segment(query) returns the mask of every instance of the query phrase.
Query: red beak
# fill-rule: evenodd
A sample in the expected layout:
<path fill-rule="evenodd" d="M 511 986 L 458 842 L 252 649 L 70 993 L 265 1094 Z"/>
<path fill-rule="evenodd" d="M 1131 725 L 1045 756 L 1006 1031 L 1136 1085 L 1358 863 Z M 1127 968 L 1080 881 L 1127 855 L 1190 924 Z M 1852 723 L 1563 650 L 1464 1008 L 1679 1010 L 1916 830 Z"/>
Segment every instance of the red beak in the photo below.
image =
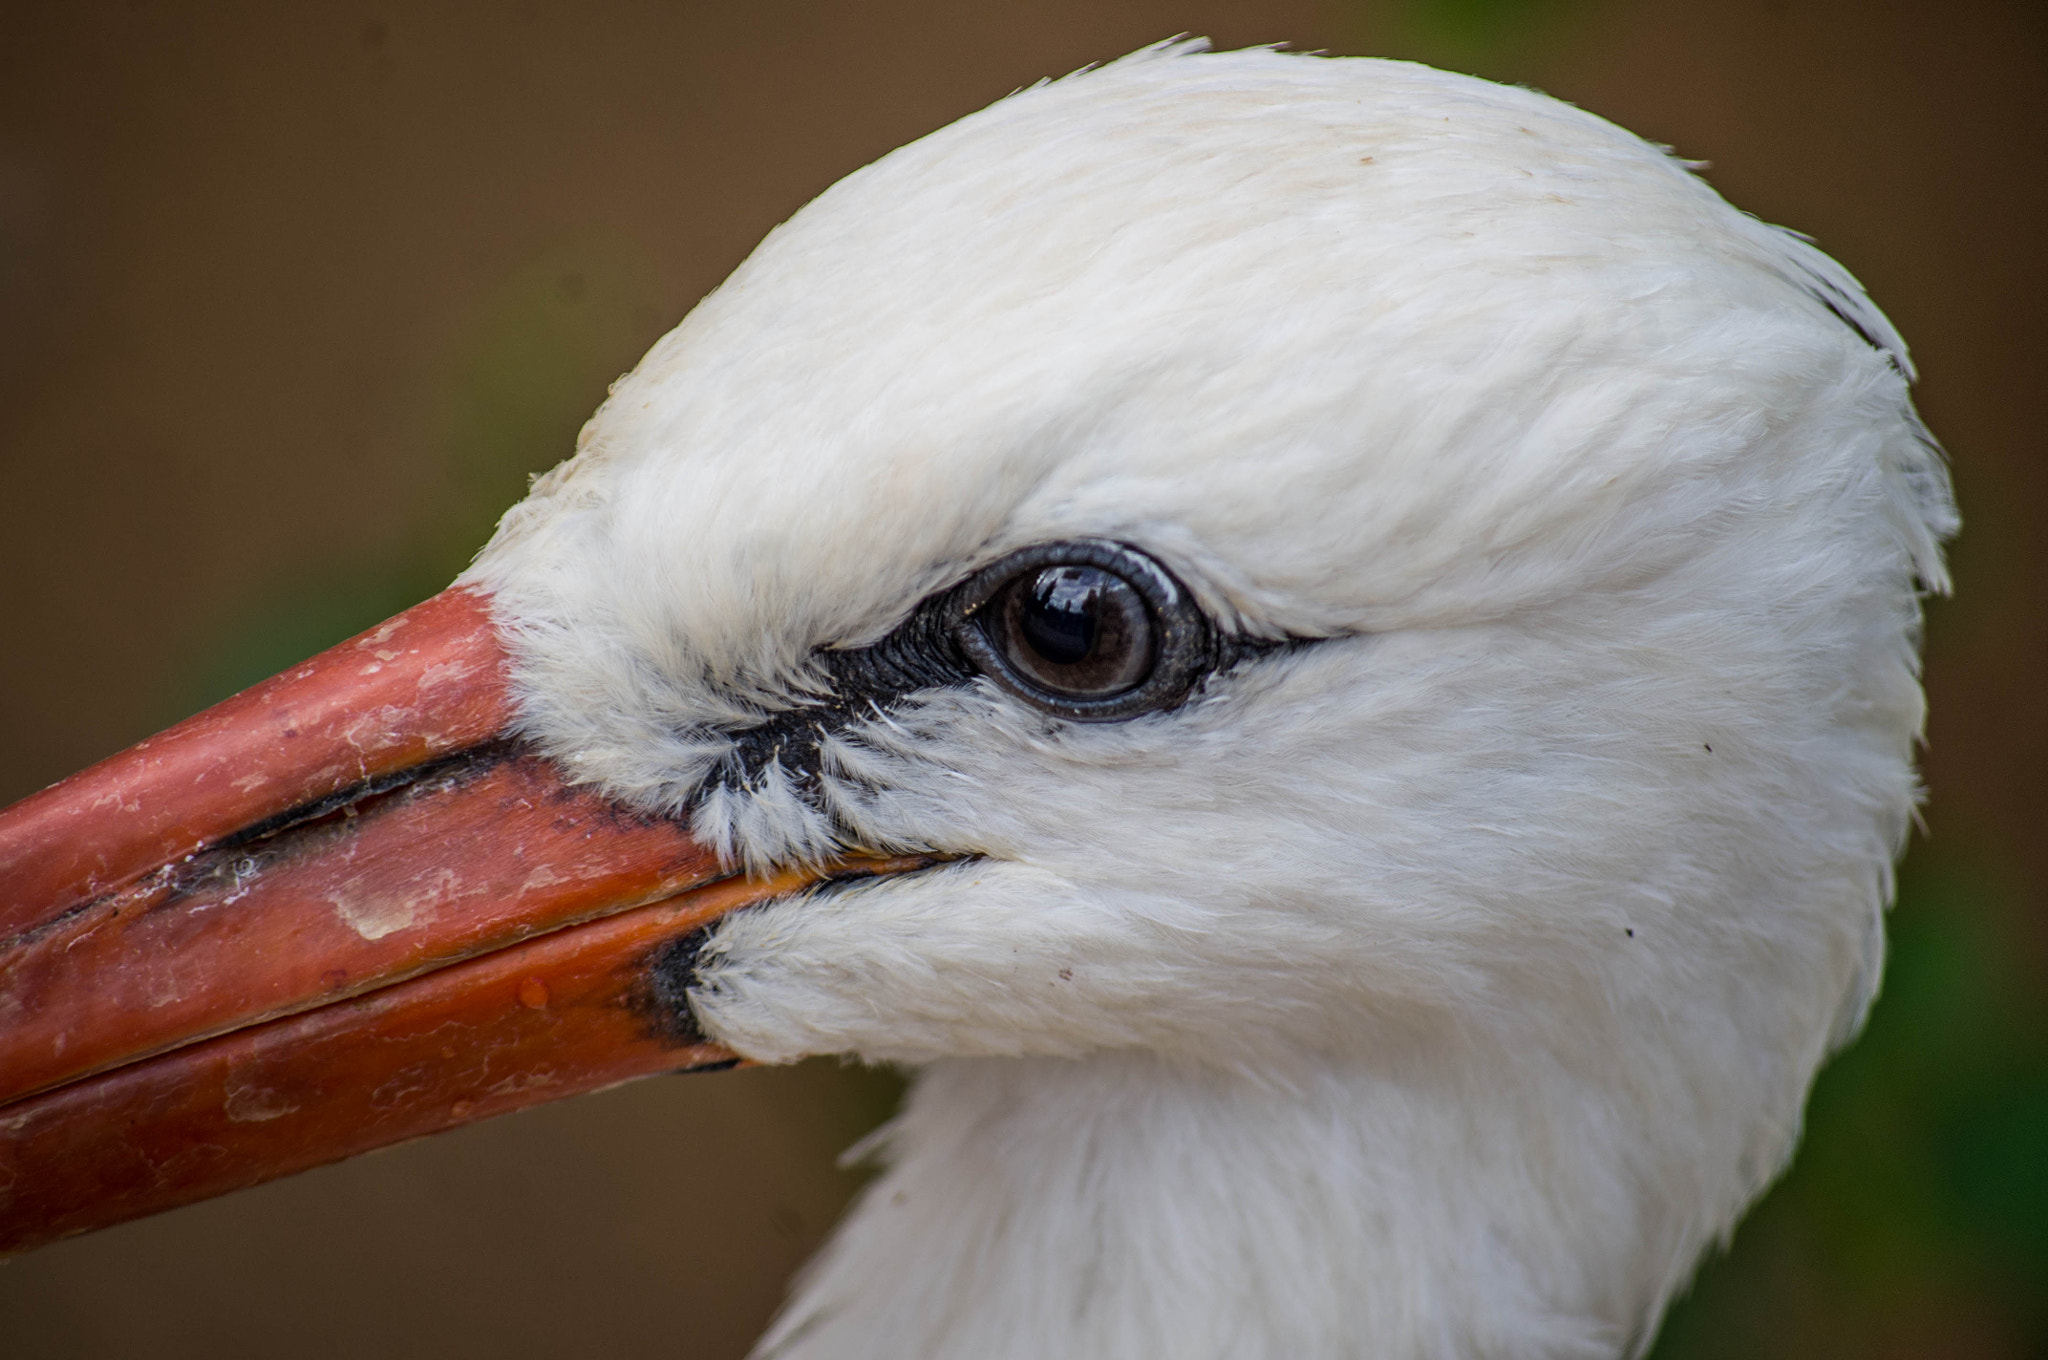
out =
<path fill-rule="evenodd" d="M 628 812 L 564 778 L 513 738 L 505 657 L 483 596 L 458 587 L 0 813 L 0 1256 L 475 1120 L 658 1072 L 734 1064 L 736 1057 L 695 1032 L 681 992 L 692 935 L 724 912 L 834 876 L 902 871 L 922 860 L 851 860 L 756 881 L 733 876 L 677 822 Z"/>

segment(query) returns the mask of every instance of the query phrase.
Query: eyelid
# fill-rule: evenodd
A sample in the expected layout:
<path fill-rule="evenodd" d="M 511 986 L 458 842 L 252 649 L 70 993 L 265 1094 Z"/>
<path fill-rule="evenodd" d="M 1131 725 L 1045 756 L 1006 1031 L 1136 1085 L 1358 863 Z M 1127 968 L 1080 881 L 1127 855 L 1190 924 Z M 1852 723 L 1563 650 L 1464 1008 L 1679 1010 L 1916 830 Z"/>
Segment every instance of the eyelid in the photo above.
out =
<path fill-rule="evenodd" d="M 1026 570 L 1054 565 L 1092 565 L 1124 575 L 1156 609 L 1158 601 L 1168 601 L 1168 607 L 1195 609 L 1192 594 L 1161 565 L 1142 550 L 1112 539 L 1086 538 L 1045 543 L 1018 550 L 974 573 L 950 592 L 949 599 L 963 617 L 971 617 L 992 600 L 1004 585 Z"/>

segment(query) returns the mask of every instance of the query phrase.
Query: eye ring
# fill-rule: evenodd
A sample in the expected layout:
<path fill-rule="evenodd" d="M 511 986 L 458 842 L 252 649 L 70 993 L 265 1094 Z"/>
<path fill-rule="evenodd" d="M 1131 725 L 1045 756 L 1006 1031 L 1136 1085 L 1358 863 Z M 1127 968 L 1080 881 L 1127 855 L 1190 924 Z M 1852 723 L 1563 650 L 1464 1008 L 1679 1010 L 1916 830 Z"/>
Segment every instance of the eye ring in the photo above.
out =
<path fill-rule="evenodd" d="M 996 685 L 1045 712 L 1076 721 L 1116 721 L 1167 708 L 1181 702 L 1216 658 L 1211 625 L 1184 586 L 1152 557 L 1128 545 L 1107 539 L 1081 539 L 1038 545 L 1013 553 L 972 576 L 954 592 L 954 636 L 965 656 Z M 997 616 L 1008 594 L 1040 579 L 1051 568 L 1097 569 L 1134 593 L 1150 629 L 1150 661 L 1128 687 L 1095 696 L 1063 692 L 1030 675 L 1010 654 Z"/>

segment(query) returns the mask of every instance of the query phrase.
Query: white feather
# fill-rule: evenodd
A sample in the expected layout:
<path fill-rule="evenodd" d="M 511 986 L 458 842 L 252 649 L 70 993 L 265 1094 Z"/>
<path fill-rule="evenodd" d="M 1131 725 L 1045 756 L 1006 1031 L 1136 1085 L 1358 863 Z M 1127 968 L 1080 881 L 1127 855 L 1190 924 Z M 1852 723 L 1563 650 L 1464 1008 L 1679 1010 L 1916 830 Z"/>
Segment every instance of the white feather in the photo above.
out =
<path fill-rule="evenodd" d="M 474 570 L 512 627 L 527 732 L 575 772 L 644 808 L 693 812 L 699 831 L 753 866 L 822 856 L 848 844 L 977 856 L 951 868 L 751 910 L 724 922 L 707 949 L 696 1007 L 710 1034 L 765 1062 L 829 1052 L 928 1066 L 886 1142 L 891 1162 L 762 1347 L 781 1356 L 1610 1356 L 1645 1345 L 1672 1290 L 1790 1156 L 1806 1087 L 1874 991 L 1891 869 L 1915 800 L 1918 588 L 1943 585 L 1938 541 L 1955 527 L 1941 460 L 1909 406 L 1904 345 L 1846 271 L 1800 240 L 1741 215 L 1660 149 L 1553 99 L 1413 66 L 1171 45 L 1016 95 L 852 174 L 779 229 L 618 387 L 565 463 L 510 515 Z M 876 640 L 926 596 L 1020 546 L 1089 535 L 1132 542 L 1167 563 L 1221 625 L 1255 636 L 1325 639 L 1227 672 L 1178 710 L 1104 725 L 1051 720 L 982 681 L 874 712 L 828 741 L 818 782 L 706 788 L 736 729 L 829 689 L 816 650 Z"/>

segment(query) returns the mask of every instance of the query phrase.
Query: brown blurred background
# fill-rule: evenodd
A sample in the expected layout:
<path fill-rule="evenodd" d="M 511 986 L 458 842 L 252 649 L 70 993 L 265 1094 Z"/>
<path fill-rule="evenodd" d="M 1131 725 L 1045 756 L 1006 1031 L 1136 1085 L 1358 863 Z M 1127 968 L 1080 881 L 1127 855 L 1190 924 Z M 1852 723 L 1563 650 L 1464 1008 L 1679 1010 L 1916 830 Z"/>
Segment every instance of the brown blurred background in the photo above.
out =
<path fill-rule="evenodd" d="M 2039 0 L 1953 0 L 1943 7 L 1851 0 L 1253 0 L 825 3 L 186 3 L 181 0 L 15 1 L 0 8 L 0 795 L 3 804 L 431 592 L 457 571 L 531 473 L 559 459 L 606 386 L 780 220 L 843 173 L 1017 87 L 1176 33 L 1421 59 L 1545 89 L 1712 164 L 1710 178 L 1738 205 L 1811 234 L 1861 276 L 1916 348 L 1924 413 L 1951 451 L 1968 527 L 1954 554 L 1960 594 L 1930 622 L 1929 834 L 1907 865 L 1888 986 L 1866 1039 L 1822 1078 L 1801 1160 L 1673 1317 L 1657 1355 L 2048 1357 L 2048 802 L 2041 462 L 2048 28 Z M 0 1268 L 0 1356 L 66 1358 L 739 1356 L 856 1184 L 832 1157 L 891 1107 L 893 1077 L 819 1065 L 648 1083 L 518 1116 L 60 1246 Z"/>

